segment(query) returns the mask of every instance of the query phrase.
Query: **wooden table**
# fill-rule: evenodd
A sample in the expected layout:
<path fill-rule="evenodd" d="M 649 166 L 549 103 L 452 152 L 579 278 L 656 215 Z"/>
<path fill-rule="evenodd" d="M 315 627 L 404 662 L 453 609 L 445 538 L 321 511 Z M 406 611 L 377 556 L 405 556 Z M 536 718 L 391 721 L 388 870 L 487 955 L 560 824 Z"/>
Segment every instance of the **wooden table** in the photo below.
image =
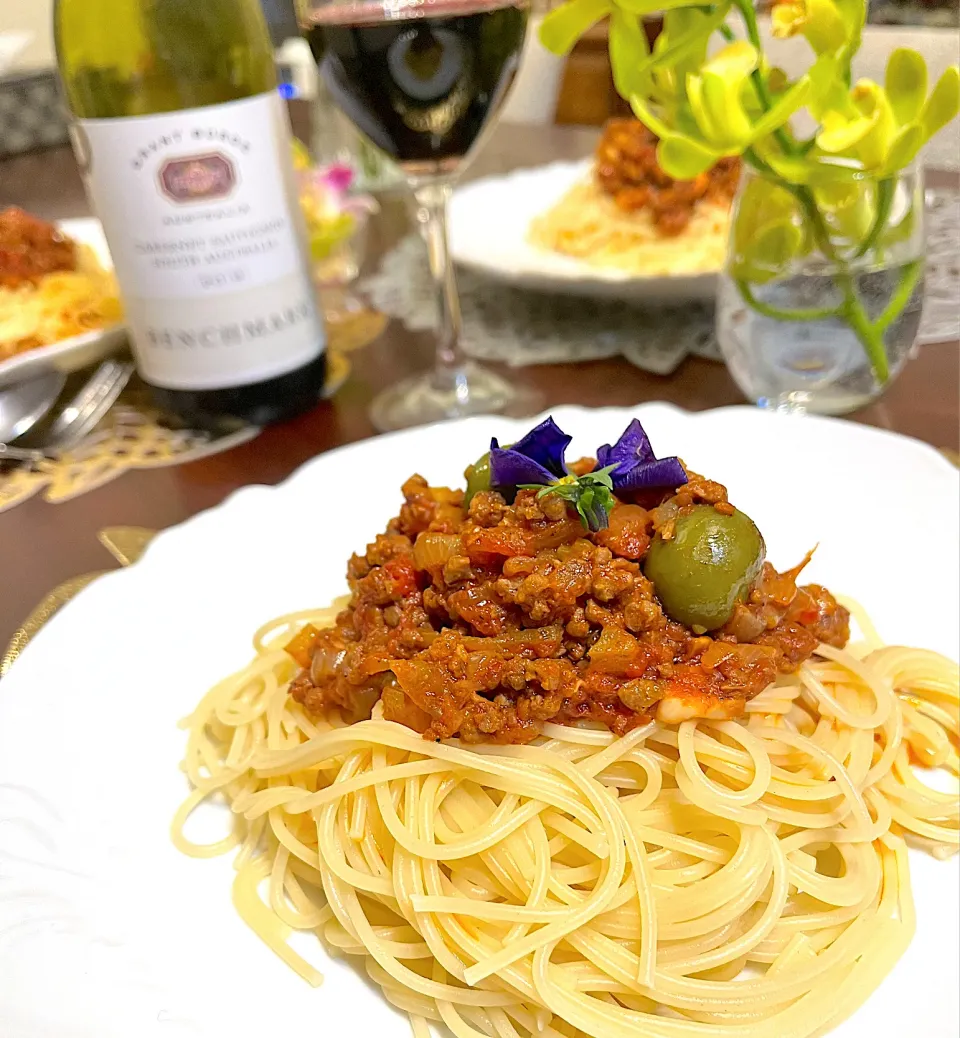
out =
<path fill-rule="evenodd" d="M 37 602 L 57 584 L 80 573 L 108 568 L 112 561 L 96 539 L 97 531 L 112 524 L 165 528 L 219 502 L 237 488 L 251 483 L 276 484 L 307 459 L 333 447 L 375 435 L 366 412 L 372 396 L 381 388 L 431 363 L 431 336 L 410 332 L 394 322 L 379 341 L 353 357 L 353 376 L 334 398 L 297 420 L 267 429 L 250 443 L 226 453 L 179 467 L 126 474 L 113 483 L 66 503 L 51 506 L 37 497 L 0 516 L 0 650 Z M 556 365 L 510 371 L 510 380 L 540 391 L 547 407 L 567 403 L 591 405 L 627 405 L 662 399 L 692 410 L 744 402 L 723 365 L 691 357 L 669 378 L 648 374 L 617 358 L 580 365 Z M 957 342 L 924 346 L 881 401 L 852 416 L 855 420 L 918 437 L 938 447 L 957 449 L 960 376 Z M 70 150 L 62 149 L 0 163 L 0 205 L 16 204 L 51 219 L 86 215 L 89 211 Z M 469 171 L 469 176 L 501 172 L 514 167 L 588 155 L 596 138 L 596 130 L 500 126 L 490 139 Z M 371 235 L 375 256 L 406 231 L 409 217 L 402 201 L 388 202 Z M 939 177 L 931 182 L 956 183 L 956 177 Z"/>

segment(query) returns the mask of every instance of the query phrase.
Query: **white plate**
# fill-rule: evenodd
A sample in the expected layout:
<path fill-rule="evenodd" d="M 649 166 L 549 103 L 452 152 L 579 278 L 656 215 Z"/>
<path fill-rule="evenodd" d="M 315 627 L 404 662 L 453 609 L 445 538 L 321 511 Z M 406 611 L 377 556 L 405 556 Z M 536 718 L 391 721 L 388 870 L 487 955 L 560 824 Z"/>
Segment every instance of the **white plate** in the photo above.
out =
<path fill-rule="evenodd" d="M 125 325 L 117 324 L 109 327 L 69 338 L 48 346 L 22 352 L 0 363 L 0 389 L 53 370 L 69 373 L 93 364 L 119 349 L 127 338 Z M 65 234 L 80 243 L 90 246 L 106 269 L 112 269 L 113 264 L 99 220 L 92 218 L 59 221 L 58 225 Z"/>
<path fill-rule="evenodd" d="M 369 440 L 316 458 L 278 488 L 243 488 L 223 505 L 160 535 L 137 566 L 95 582 L 43 629 L 0 685 L 0 1033 L 6 1038 L 258 1038 L 271 1034 L 408 1038 L 408 1025 L 350 965 L 313 953 L 327 980 L 315 991 L 278 960 L 236 916 L 230 901 L 231 859 L 193 860 L 179 854 L 169 842 L 168 824 L 186 789 L 178 769 L 185 738 L 175 726 L 214 681 L 250 659 L 250 635 L 263 620 L 283 612 L 326 603 L 345 589 L 344 564 L 399 510 L 401 481 L 415 468 L 433 482 L 454 482 L 496 434 L 508 442 L 533 423 L 484 418 Z M 642 419 L 660 453 L 676 452 L 696 468 L 728 484 L 732 499 L 754 517 L 765 534 L 773 562 L 783 568 L 819 541 L 809 577 L 862 599 L 887 639 L 936 648 L 957 657 L 958 473 L 926 445 L 873 429 L 829 419 L 793 419 L 740 407 L 692 415 L 656 403 L 631 410 L 559 408 L 553 414 L 583 453 L 615 438 L 634 413 Z M 920 930 L 905 957 L 862 1010 L 835 1032 L 835 1038 L 956 1038 L 959 867 L 915 854 L 911 858 Z"/>
<path fill-rule="evenodd" d="M 483 178 L 458 187 L 452 198 L 450 214 L 452 255 L 458 264 L 510 284 L 537 290 L 590 297 L 660 303 L 714 299 L 717 278 L 715 273 L 641 277 L 621 270 L 594 267 L 578 259 L 538 248 L 526 239 L 532 219 L 546 211 L 588 173 L 593 161 L 589 159 L 576 162 L 557 162 L 545 166 L 515 171 L 504 176 Z"/>

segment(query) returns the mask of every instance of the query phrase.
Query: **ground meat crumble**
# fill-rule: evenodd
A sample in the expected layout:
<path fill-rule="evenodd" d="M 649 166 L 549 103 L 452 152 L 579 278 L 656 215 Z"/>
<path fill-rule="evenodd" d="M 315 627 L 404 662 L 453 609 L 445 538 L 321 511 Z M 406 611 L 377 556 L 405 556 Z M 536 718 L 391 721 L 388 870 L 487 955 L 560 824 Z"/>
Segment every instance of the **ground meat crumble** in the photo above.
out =
<path fill-rule="evenodd" d="M 801 566 L 780 575 L 766 562 L 747 602 L 737 606 L 727 626 L 710 634 L 697 634 L 666 616 L 640 566 L 655 533 L 667 539 L 678 516 L 694 504 L 708 504 L 726 515 L 732 510 L 724 486 L 689 472 L 689 482 L 677 492 L 616 504 L 607 529 L 589 534 L 563 500 L 521 489 L 512 505 L 492 490 L 476 494 L 465 512 L 462 491 L 431 487 L 417 475 L 403 485 L 404 504 L 385 532 L 347 565 L 352 601 L 329 630 L 304 632 L 292 654 L 309 664 L 291 685 L 292 696 L 313 713 L 337 706 L 351 719 L 367 718 L 378 699 L 386 716 L 436 740 L 456 736 L 467 742 L 525 743 L 539 735 L 543 722 L 598 721 L 621 735 L 655 715 L 669 723 L 697 716 L 734 717 L 781 672 L 796 670 L 821 641 L 843 647 L 849 635 L 848 612 L 820 585 L 796 586 Z"/>

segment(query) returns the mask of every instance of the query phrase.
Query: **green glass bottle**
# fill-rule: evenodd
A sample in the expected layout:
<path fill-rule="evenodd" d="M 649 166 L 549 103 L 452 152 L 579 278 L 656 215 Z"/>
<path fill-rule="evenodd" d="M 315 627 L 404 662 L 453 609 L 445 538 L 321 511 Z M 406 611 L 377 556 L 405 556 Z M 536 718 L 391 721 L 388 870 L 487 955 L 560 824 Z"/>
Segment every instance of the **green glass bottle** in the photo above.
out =
<path fill-rule="evenodd" d="M 320 399 L 325 375 L 324 330 L 311 277 L 293 171 L 287 113 L 277 91 L 272 47 L 259 0 L 55 0 L 55 32 L 59 67 L 74 122 L 74 143 L 94 208 L 102 221 L 117 271 L 139 370 L 162 404 L 194 423 L 211 424 L 228 415 L 263 424 L 306 410 Z"/>

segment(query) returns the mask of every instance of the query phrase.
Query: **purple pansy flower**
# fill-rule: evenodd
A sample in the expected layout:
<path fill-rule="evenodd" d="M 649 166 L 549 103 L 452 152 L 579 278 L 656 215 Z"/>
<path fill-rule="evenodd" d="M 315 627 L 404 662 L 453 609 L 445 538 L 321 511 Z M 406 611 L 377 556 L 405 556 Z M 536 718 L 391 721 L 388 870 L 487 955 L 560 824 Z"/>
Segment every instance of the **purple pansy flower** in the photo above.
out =
<path fill-rule="evenodd" d="M 616 503 L 614 491 L 631 491 L 647 489 L 672 489 L 687 483 L 687 477 L 677 457 L 657 459 L 639 421 L 633 420 L 615 444 L 601 446 L 597 452 L 597 469 L 577 477 L 570 473 L 565 462 L 565 452 L 572 438 L 561 430 L 552 418 L 547 418 L 510 447 L 502 449 L 495 437 L 490 442 L 490 484 L 493 489 L 509 492 L 518 489 L 539 489 L 538 498 L 553 494 L 568 502 L 578 513 L 585 528 L 596 531 L 607 527 L 610 512 Z"/>
<path fill-rule="evenodd" d="M 490 454 L 491 486 L 495 489 L 514 487 L 530 484 L 550 485 L 567 476 L 568 472 L 564 457 L 566 448 L 573 438 L 560 429 L 551 417 L 541 423 L 508 448 L 501 448 L 496 438 L 491 439 Z"/>
<path fill-rule="evenodd" d="M 565 451 L 572 438 L 561 430 L 552 418 L 548 418 L 509 448 L 501 448 L 495 438 L 491 440 L 490 459 L 491 486 L 495 489 L 539 489 L 538 499 L 552 494 L 566 501 L 576 510 L 585 528 L 596 531 L 607 527 L 610 510 L 615 502 L 608 471 L 598 471 L 578 476 L 570 474 L 565 462 Z"/>
<path fill-rule="evenodd" d="M 614 491 L 631 491 L 657 489 L 672 489 L 688 483 L 687 475 L 677 457 L 657 459 L 641 423 L 635 418 L 614 445 L 602 445 L 597 452 L 598 466 L 605 468 L 610 467 Z"/>

